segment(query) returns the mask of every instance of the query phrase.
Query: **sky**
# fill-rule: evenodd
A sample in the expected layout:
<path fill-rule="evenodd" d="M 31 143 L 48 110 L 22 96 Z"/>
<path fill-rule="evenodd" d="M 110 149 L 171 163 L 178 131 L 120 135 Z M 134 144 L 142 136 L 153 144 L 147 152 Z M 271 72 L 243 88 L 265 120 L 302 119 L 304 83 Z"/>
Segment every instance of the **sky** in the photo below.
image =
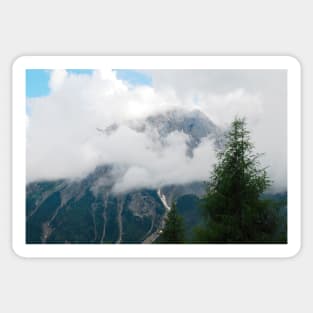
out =
<path fill-rule="evenodd" d="M 179 184 L 207 180 L 213 165 L 216 161 L 213 139 L 203 139 L 194 152 L 193 159 L 185 155 L 188 139 L 184 133 L 174 132 L 161 144 L 156 138 L 152 130 L 147 129 L 139 133 L 131 126 L 151 115 L 163 114 L 171 110 L 189 111 L 199 110 L 209 118 L 222 130 L 226 130 L 235 116 L 245 116 L 257 152 L 266 153 L 261 161 L 266 166 L 273 182 L 272 191 L 282 191 L 286 189 L 287 181 L 287 151 L 286 122 L 287 118 L 286 103 L 286 72 L 282 70 L 113 70 L 104 69 L 92 70 L 69 69 L 65 70 L 42 70 L 26 70 L 26 81 L 27 157 L 27 181 L 62 179 L 79 179 L 90 174 L 98 165 L 115 163 L 114 172 L 116 176 L 115 192 L 121 192 L 144 187 L 157 188 L 165 184 Z M 97 129 L 104 129 L 113 125 L 119 125 L 118 129 L 110 135 L 100 134 Z"/>
<path fill-rule="evenodd" d="M 47 96 L 50 94 L 50 89 L 49 85 L 50 77 L 52 70 L 42 69 L 30 69 L 26 71 L 26 96 L 29 98 Z M 116 74 L 117 78 L 127 82 L 132 86 L 141 85 L 152 85 L 151 77 L 148 75 L 139 71 L 131 70 L 114 70 Z M 92 75 L 93 70 L 89 69 L 66 69 L 67 73 L 71 74 L 82 75 Z"/>

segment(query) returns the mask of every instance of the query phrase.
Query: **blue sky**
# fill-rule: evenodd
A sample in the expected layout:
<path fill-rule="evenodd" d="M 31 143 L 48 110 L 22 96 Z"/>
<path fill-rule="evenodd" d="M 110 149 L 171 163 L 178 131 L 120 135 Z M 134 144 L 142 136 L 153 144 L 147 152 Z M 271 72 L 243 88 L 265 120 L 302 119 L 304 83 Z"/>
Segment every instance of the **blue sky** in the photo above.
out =
<path fill-rule="evenodd" d="M 50 74 L 50 70 L 44 69 L 27 69 L 26 72 L 26 94 L 27 98 L 40 97 L 49 95 L 50 91 L 49 84 Z M 132 86 L 143 85 L 152 85 L 152 81 L 151 77 L 146 74 L 136 70 L 124 70 L 114 70 L 118 79 L 123 80 L 127 82 Z M 91 75 L 94 71 L 90 69 L 67 69 L 68 73 L 79 74 L 84 74 Z"/>
<path fill-rule="evenodd" d="M 36 97 L 45 96 L 49 94 L 49 87 L 48 83 L 49 83 L 50 74 L 48 70 L 26 70 L 26 96 L 30 98 L 31 97 Z"/>
<path fill-rule="evenodd" d="M 133 70 L 115 70 L 117 78 L 121 80 L 127 81 L 129 84 L 134 86 L 141 85 L 146 85 L 150 86 L 152 85 L 152 81 L 151 77 L 147 75 L 148 74 L 139 71 Z"/>

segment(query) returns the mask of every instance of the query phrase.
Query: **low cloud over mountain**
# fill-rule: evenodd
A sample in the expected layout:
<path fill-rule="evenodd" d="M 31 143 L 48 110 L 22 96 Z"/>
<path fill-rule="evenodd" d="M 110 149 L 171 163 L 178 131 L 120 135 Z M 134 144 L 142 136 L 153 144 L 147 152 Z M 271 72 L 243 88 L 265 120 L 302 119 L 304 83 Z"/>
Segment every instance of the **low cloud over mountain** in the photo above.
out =
<path fill-rule="evenodd" d="M 27 181 L 66 179 L 79 179 L 87 176 L 98 166 L 107 164 L 114 168 L 113 175 L 115 192 L 122 192 L 138 188 L 156 188 L 170 184 L 183 184 L 208 179 L 210 170 L 215 162 L 215 150 L 223 133 L 236 115 L 246 116 L 258 151 L 266 153 L 264 164 L 269 166 L 269 172 L 276 189 L 284 189 L 286 185 L 286 117 L 285 73 L 280 71 L 244 71 L 235 76 L 233 71 L 183 71 L 148 71 L 152 79 L 152 86 L 131 85 L 126 81 L 118 79 L 114 70 L 94 71 L 92 75 L 74 74 L 61 70 L 51 71 L 49 96 L 28 99 L 29 114 L 27 125 Z M 105 183 L 102 178 L 97 184 Z"/>

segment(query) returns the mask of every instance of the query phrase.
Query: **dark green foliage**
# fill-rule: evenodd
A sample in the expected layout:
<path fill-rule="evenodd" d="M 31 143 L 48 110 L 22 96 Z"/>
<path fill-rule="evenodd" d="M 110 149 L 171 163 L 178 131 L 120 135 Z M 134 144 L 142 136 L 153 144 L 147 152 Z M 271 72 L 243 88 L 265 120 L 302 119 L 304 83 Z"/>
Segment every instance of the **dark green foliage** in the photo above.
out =
<path fill-rule="evenodd" d="M 26 239 L 27 243 L 47 243 L 51 244 L 68 243 L 117 243 L 120 236 L 119 217 L 120 208 L 120 198 L 113 194 L 104 195 L 103 193 L 94 194 L 89 187 L 90 183 L 90 176 L 84 180 L 79 182 L 69 183 L 64 181 L 32 183 L 27 186 L 26 211 L 27 222 L 26 223 Z M 157 230 L 165 210 L 155 190 L 141 190 L 139 196 L 140 199 L 146 199 L 155 205 L 153 208 L 149 207 L 149 212 L 139 216 L 132 212 L 129 206 L 133 193 L 123 195 L 122 222 L 122 237 L 121 243 L 138 243 L 143 241 L 148 235 Z M 68 202 L 63 200 L 68 198 Z"/>
<path fill-rule="evenodd" d="M 191 244 L 193 237 L 193 229 L 197 226 L 199 226 L 202 222 L 201 207 L 200 200 L 197 196 L 190 194 L 179 197 L 177 200 L 176 206 L 177 208 L 177 213 L 182 217 L 184 222 L 185 236 L 185 241 L 189 243 L 190 242 Z"/>
<path fill-rule="evenodd" d="M 213 170 L 204 200 L 204 218 L 206 223 L 206 227 L 197 229 L 198 240 L 202 242 L 221 243 L 254 243 L 258 242 L 263 243 L 277 241 L 275 234 L 279 225 L 278 207 L 275 202 L 260 197 L 271 184 L 265 169 L 260 166 L 259 159 L 260 155 L 253 152 L 253 144 L 251 143 L 244 119 L 236 118 L 232 124 L 223 150 L 218 153 L 218 161 Z"/>
<path fill-rule="evenodd" d="M 173 203 L 171 209 L 168 213 L 164 229 L 158 241 L 158 242 L 163 243 L 183 243 L 184 241 L 184 228 L 183 221 L 182 217 L 178 214 L 177 209 L 175 203 Z"/>
<path fill-rule="evenodd" d="M 60 192 L 54 193 L 44 201 L 35 213 L 27 218 L 26 227 L 26 243 L 41 243 L 42 239 L 42 224 L 47 221 L 51 218 L 55 210 L 60 204 Z"/>
<path fill-rule="evenodd" d="M 54 220 L 51 226 L 58 229 L 58 231 L 54 231 L 48 241 L 50 243 L 62 243 L 66 242 L 75 243 L 94 243 L 94 226 L 92 214 L 92 204 L 94 199 L 92 193 L 88 191 L 77 201 L 70 201 L 69 205 L 61 210 Z"/>
<path fill-rule="evenodd" d="M 134 215 L 131 211 L 127 210 L 125 210 L 122 217 L 123 223 L 123 230 L 122 243 L 139 243 L 143 241 L 145 237 L 151 226 L 151 218 L 149 217 L 141 217 Z"/>
<path fill-rule="evenodd" d="M 106 216 L 105 235 L 104 242 L 107 243 L 114 243 L 118 240 L 119 236 L 118 220 L 117 213 L 117 202 L 116 198 L 110 196 L 108 200 L 107 207 L 105 208 Z"/>
<path fill-rule="evenodd" d="M 46 194 L 52 194 L 56 189 L 56 188 L 62 184 L 62 181 L 56 181 L 54 182 L 45 182 L 35 183 L 29 184 L 26 188 L 26 192 L 27 196 L 26 201 L 26 216 L 28 217 L 33 214 L 33 212 L 38 204 L 39 203 L 44 202 L 42 197 Z"/>
<path fill-rule="evenodd" d="M 278 218 L 278 226 L 274 237 L 276 241 L 281 242 L 287 242 L 287 192 L 282 193 L 272 194 L 268 194 L 262 195 L 261 199 L 262 198 L 267 199 L 271 204 L 277 208 Z"/>

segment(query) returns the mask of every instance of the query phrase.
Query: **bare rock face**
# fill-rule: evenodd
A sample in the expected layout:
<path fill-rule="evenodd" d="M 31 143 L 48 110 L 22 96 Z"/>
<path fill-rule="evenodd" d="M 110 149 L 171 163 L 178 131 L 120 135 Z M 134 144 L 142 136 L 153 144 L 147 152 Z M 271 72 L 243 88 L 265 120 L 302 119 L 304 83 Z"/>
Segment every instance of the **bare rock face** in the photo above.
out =
<path fill-rule="evenodd" d="M 139 191 L 132 193 L 129 195 L 130 198 L 128 206 L 129 210 L 134 214 L 132 215 L 140 217 L 147 216 L 151 216 L 155 215 L 155 210 L 157 206 L 157 203 L 156 203 L 154 198 L 150 196 L 143 194 Z"/>
<path fill-rule="evenodd" d="M 200 143 L 203 138 L 210 138 L 214 139 L 217 146 L 221 145 L 222 135 L 223 133 L 220 128 L 215 125 L 204 113 L 199 110 L 183 110 L 172 110 L 162 113 L 149 116 L 144 119 L 131 120 L 124 122 L 126 126 L 137 132 L 145 132 L 161 143 L 165 140 L 167 136 L 174 132 L 182 132 L 188 137 L 187 144 L 188 148 L 187 153 L 191 158 L 193 155 L 193 151 Z M 120 126 L 115 123 L 103 129 L 97 127 L 97 131 L 105 135 L 110 135 L 116 131 Z"/>
<path fill-rule="evenodd" d="M 181 131 L 188 135 L 192 138 L 198 143 L 201 139 L 210 135 L 215 135 L 218 133 L 218 129 L 213 123 L 205 114 L 198 110 L 188 111 L 176 110 L 167 112 L 166 114 L 160 114 L 148 117 L 147 119 L 147 123 L 156 128 L 161 136 L 166 136 L 170 133 L 174 131 Z"/>

